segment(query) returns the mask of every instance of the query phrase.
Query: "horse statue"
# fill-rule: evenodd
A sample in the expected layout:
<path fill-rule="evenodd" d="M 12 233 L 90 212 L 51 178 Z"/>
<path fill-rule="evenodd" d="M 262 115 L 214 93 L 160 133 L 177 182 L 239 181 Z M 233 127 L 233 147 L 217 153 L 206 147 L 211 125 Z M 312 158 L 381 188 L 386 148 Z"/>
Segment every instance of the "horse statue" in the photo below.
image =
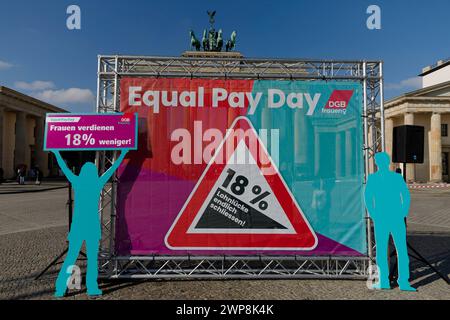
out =
<path fill-rule="evenodd" d="M 216 31 L 214 29 L 210 29 L 208 33 L 208 51 L 216 51 L 216 36 L 217 38 Z"/>
<path fill-rule="evenodd" d="M 191 29 L 190 33 L 191 41 L 191 48 L 195 48 L 196 51 L 200 51 L 201 46 L 200 42 L 196 37 L 193 31 Z"/>
<path fill-rule="evenodd" d="M 205 30 L 203 30 L 202 45 L 204 51 L 209 51 L 208 46 L 208 33 L 205 28 Z"/>
<path fill-rule="evenodd" d="M 229 40 L 227 41 L 226 46 L 226 52 L 232 51 L 235 48 L 237 35 L 236 31 L 233 31 Z"/>
<path fill-rule="evenodd" d="M 223 42 L 223 34 L 222 29 L 219 29 L 217 36 L 217 45 L 216 43 L 217 48 L 216 48 L 219 53 L 222 49 L 224 40 Z"/>
<path fill-rule="evenodd" d="M 201 41 L 197 39 L 193 31 L 191 29 L 190 33 L 191 49 L 194 48 L 198 51 L 202 50 L 206 52 L 222 52 L 225 46 L 227 52 L 231 51 L 235 48 L 237 35 L 236 31 L 233 31 L 229 40 L 225 42 L 222 29 L 216 30 L 214 27 L 216 11 L 207 11 L 208 17 L 209 15 L 210 28 L 204 29 Z"/>

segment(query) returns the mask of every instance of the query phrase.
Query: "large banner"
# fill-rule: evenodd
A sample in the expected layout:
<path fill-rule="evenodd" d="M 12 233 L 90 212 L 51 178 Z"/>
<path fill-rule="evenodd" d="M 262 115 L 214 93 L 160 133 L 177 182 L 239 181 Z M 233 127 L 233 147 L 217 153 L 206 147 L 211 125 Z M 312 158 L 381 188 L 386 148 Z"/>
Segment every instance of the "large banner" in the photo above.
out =
<path fill-rule="evenodd" d="M 349 82 L 188 79 L 123 78 L 121 82 L 121 112 L 137 112 L 139 117 L 139 145 L 137 151 L 132 151 L 119 169 L 116 234 L 116 250 L 118 255 L 183 255 L 187 254 L 216 255 L 251 255 L 255 254 L 278 255 L 366 255 L 366 236 L 363 199 L 363 148 L 361 87 L 359 83 Z"/>

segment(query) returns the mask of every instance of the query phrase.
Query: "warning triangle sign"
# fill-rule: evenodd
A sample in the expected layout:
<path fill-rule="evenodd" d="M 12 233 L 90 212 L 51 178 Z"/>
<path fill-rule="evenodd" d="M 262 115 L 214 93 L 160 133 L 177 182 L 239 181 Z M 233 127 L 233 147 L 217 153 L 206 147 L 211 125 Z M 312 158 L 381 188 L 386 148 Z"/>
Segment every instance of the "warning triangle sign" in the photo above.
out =
<path fill-rule="evenodd" d="M 233 124 L 187 200 L 167 234 L 165 240 L 166 246 L 175 250 L 311 250 L 317 246 L 317 238 L 296 201 L 249 120 L 245 117 L 238 117 Z"/>

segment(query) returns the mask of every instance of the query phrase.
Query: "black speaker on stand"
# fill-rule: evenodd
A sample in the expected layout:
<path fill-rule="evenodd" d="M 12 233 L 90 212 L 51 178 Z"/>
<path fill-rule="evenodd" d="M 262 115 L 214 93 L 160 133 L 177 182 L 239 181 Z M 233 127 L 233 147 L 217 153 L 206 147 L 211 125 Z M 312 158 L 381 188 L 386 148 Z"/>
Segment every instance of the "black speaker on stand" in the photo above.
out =
<path fill-rule="evenodd" d="M 420 126 L 410 125 L 404 125 L 402 126 L 394 127 L 393 134 L 393 147 L 392 162 L 397 163 L 403 163 L 403 168 L 402 173 L 406 182 L 406 163 L 424 163 L 424 127 Z"/>

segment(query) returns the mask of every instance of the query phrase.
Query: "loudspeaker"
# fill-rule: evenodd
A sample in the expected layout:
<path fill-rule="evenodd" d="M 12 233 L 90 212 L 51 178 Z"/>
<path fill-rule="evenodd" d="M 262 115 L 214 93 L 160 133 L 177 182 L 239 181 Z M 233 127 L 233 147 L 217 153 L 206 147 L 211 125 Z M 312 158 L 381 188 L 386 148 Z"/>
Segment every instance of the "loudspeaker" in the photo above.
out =
<path fill-rule="evenodd" d="M 402 126 L 394 127 L 393 132 L 393 149 L 392 162 L 397 163 L 423 163 L 424 159 L 424 127 L 420 126 L 408 125 L 404 125 Z"/>

